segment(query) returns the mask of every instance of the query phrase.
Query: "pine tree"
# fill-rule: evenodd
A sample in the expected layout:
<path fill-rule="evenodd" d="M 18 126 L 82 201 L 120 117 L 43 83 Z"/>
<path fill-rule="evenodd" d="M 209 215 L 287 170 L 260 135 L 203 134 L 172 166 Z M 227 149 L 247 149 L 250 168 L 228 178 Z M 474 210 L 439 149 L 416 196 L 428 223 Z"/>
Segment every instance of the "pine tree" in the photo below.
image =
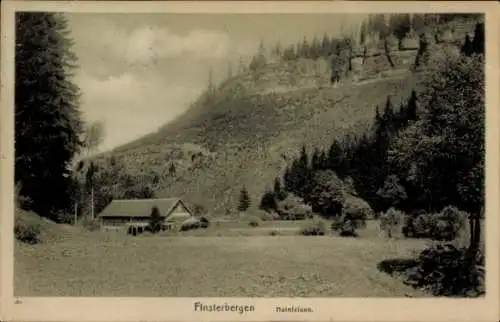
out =
<path fill-rule="evenodd" d="M 311 167 L 312 171 L 315 171 L 320 170 L 321 166 L 321 162 L 320 158 L 321 152 L 318 148 L 315 148 L 311 159 Z"/>
<path fill-rule="evenodd" d="M 215 94 L 215 87 L 213 74 L 213 70 L 211 69 L 210 68 L 208 75 L 207 95 L 207 99 L 210 100 L 212 99 Z"/>
<path fill-rule="evenodd" d="M 164 220 L 161 216 L 159 209 L 155 206 L 152 207 L 152 208 L 148 226 L 149 230 L 153 233 L 156 233 L 160 231 L 162 227 L 162 224 Z"/>
<path fill-rule="evenodd" d="M 367 36 L 367 28 L 366 23 L 364 20 L 361 25 L 360 30 L 359 42 L 361 45 L 365 45 Z"/>
<path fill-rule="evenodd" d="M 261 200 L 259 207 L 259 209 L 266 211 L 275 210 L 276 210 L 277 206 L 276 198 L 275 194 L 271 191 L 270 190 L 266 190 L 266 192 L 262 195 Z"/>
<path fill-rule="evenodd" d="M 299 55 L 298 56 L 302 58 L 309 58 L 310 56 L 310 46 L 305 36 L 299 50 L 298 51 Z"/>
<path fill-rule="evenodd" d="M 399 46 L 401 49 L 402 41 L 410 31 L 411 29 L 411 25 L 410 18 L 409 14 L 394 14 L 396 15 L 391 15 L 390 29 L 393 34 L 395 35 L 398 40 Z"/>
<path fill-rule="evenodd" d="M 418 34 L 419 34 L 424 31 L 425 26 L 425 22 L 424 15 L 422 14 L 414 14 L 411 21 L 411 25 L 413 30 Z"/>
<path fill-rule="evenodd" d="M 341 166 L 343 155 L 343 150 L 341 145 L 339 141 L 338 140 L 334 140 L 331 145 L 328 151 L 328 168 L 338 173 L 341 168 Z"/>
<path fill-rule="evenodd" d="M 321 47 L 318 39 L 315 35 L 312 42 L 312 43 L 310 47 L 310 52 L 309 56 L 310 58 L 315 60 L 319 58 L 321 54 Z"/>
<path fill-rule="evenodd" d="M 464 44 L 463 45 L 461 48 L 461 53 L 467 56 L 471 56 L 473 54 L 474 50 L 474 46 L 471 40 L 470 39 L 469 35 L 466 35 Z"/>
<path fill-rule="evenodd" d="M 227 78 L 229 79 L 233 77 L 233 74 L 232 65 L 231 61 L 228 62 L 227 73 Z"/>
<path fill-rule="evenodd" d="M 272 54 L 276 60 L 280 60 L 283 54 L 283 49 L 282 51 L 281 43 L 278 41 L 275 45 L 275 46 L 272 51 Z"/>
<path fill-rule="evenodd" d="M 238 211 L 240 212 L 244 212 L 248 209 L 249 209 L 251 202 L 250 197 L 247 190 L 245 186 L 244 185 L 240 191 L 240 194 L 238 207 Z"/>
<path fill-rule="evenodd" d="M 72 180 L 70 173 L 70 162 L 75 154 L 79 153 L 82 147 L 83 122 L 79 108 L 79 89 L 70 79 L 72 70 L 76 68 L 76 58 L 71 49 L 72 45 L 65 17 L 60 14 L 44 12 L 18 12 L 15 17 L 15 132 L 15 183 L 20 185 L 20 194 L 32 201 L 32 209 L 40 215 L 56 220 L 66 220 L 55 215 L 72 208 L 71 192 Z"/>
<path fill-rule="evenodd" d="M 406 119 L 409 121 L 416 121 L 418 116 L 417 117 L 418 107 L 418 100 L 417 95 L 415 90 L 414 89 L 411 93 L 410 100 L 409 98 L 406 110 Z"/>
<path fill-rule="evenodd" d="M 169 167 L 168 172 L 171 177 L 175 177 L 176 175 L 176 168 L 174 163 L 172 162 Z"/>
<path fill-rule="evenodd" d="M 282 187 L 280 178 L 275 178 L 273 191 L 274 195 L 278 201 L 284 200 L 286 197 L 286 192 L 285 192 L 283 187 Z"/>
<path fill-rule="evenodd" d="M 477 23 L 476 26 L 474 34 L 474 38 L 472 43 L 473 45 L 473 49 L 474 53 L 479 54 L 484 54 L 485 50 L 485 30 L 484 23 Z"/>
<path fill-rule="evenodd" d="M 327 34 L 325 33 L 323 37 L 322 44 L 321 43 L 322 56 L 324 57 L 328 57 L 329 53 L 330 55 L 331 47 L 330 40 Z"/>

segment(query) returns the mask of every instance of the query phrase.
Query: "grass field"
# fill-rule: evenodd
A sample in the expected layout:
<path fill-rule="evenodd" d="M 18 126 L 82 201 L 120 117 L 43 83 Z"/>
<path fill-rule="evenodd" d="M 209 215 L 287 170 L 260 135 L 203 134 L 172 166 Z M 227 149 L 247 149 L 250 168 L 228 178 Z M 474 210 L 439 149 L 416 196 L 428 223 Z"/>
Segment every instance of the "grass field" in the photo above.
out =
<path fill-rule="evenodd" d="M 218 296 L 273 297 L 301 296 L 306 297 L 383 297 L 426 296 L 426 294 L 406 286 L 401 281 L 378 270 L 376 265 L 384 259 L 411 258 L 414 252 L 424 248 L 427 241 L 419 240 L 387 239 L 378 235 L 376 224 L 372 223 L 365 229 L 360 231 L 362 237 L 355 239 L 332 236 L 308 237 L 291 234 L 268 236 L 267 230 L 280 228 L 284 231 L 292 231 L 298 228 L 296 223 L 271 224 L 278 227 L 249 228 L 244 226 L 231 228 L 225 227 L 223 231 L 239 230 L 238 237 L 218 237 L 207 231 L 205 237 L 188 236 L 160 237 L 155 236 L 133 237 L 110 233 L 81 233 L 69 238 L 55 242 L 31 246 L 16 243 L 15 254 L 15 296 L 197 296 L 214 297 Z M 254 236 L 245 238 L 245 231 L 252 231 Z"/>

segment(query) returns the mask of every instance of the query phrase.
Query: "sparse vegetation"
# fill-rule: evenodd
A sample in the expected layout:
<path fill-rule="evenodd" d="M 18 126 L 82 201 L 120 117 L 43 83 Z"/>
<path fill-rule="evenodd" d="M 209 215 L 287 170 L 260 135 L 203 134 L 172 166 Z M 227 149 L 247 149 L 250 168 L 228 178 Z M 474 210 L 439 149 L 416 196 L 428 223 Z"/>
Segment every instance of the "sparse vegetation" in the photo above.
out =
<path fill-rule="evenodd" d="M 24 243 L 31 244 L 31 245 L 38 244 L 42 242 L 41 237 L 41 229 L 39 225 L 34 224 L 16 223 L 14 227 L 14 237 L 18 240 Z"/>

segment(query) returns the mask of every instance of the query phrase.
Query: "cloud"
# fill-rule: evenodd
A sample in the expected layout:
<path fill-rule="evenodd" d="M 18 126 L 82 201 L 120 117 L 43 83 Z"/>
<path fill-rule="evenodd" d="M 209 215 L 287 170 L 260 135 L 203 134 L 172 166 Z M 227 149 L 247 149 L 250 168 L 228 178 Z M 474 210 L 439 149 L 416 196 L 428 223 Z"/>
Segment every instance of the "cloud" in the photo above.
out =
<path fill-rule="evenodd" d="M 178 57 L 186 55 L 203 58 L 221 58 L 227 56 L 229 49 L 229 39 L 228 35 L 222 32 L 206 30 L 193 30 L 185 35 L 180 35 L 172 33 L 168 28 L 155 26 L 145 26 L 133 30 L 129 35 L 126 46 L 126 61 L 131 64 L 136 63 L 144 63 L 156 59 L 172 57 Z"/>
<path fill-rule="evenodd" d="M 82 109 L 86 120 L 91 122 L 96 121 L 104 121 L 106 135 L 102 148 L 108 149 L 154 131 L 166 122 L 172 120 L 184 112 L 188 107 L 190 102 L 202 91 L 202 87 L 169 84 L 160 78 L 152 76 L 144 77 L 129 73 L 102 79 L 97 78 L 81 70 L 74 81 L 80 86 L 82 93 Z"/>

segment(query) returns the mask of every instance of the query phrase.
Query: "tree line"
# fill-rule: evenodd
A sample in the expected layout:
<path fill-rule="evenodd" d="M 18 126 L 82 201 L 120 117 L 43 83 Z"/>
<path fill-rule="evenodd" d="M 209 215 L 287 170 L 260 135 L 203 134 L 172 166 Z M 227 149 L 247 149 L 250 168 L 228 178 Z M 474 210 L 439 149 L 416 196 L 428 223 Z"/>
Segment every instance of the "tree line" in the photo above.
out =
<path fill-rule="evenodd" d="M 299 154 L 287 167 L 282 177 L 276 178 L 273 191 L 266 191 L 262 198 L 266 205 L 283 198 L 284 191 L 298 196 L 311 205 L 316 212 L 328 217 L 341 214 L 341 203 L 337 201 L 335 190 L 349 182 L 360 197 L 367 201 L 376 212 L 384 211 L 393 206 L 409 213 L 424 211 L 430 213 L 437 212 L 450 204 L 473 214 L 481 214 L 484 203 L 484 42 L 476 54 L 462 51 L 462 55 L 445 57 L 440 65 L 429 71 L 422 92 L 414 90 L 406 101 L 396 105 L 388 97 L 384 106 L 376 108 L 372 129 L 356 136 L 347 136 L 342 139 L 333 141 L 328 149 L 314 148 L 311 154 L 304 144 Z M 480 36 L 481 25 L 477 39 L 485 39 Z"/>

